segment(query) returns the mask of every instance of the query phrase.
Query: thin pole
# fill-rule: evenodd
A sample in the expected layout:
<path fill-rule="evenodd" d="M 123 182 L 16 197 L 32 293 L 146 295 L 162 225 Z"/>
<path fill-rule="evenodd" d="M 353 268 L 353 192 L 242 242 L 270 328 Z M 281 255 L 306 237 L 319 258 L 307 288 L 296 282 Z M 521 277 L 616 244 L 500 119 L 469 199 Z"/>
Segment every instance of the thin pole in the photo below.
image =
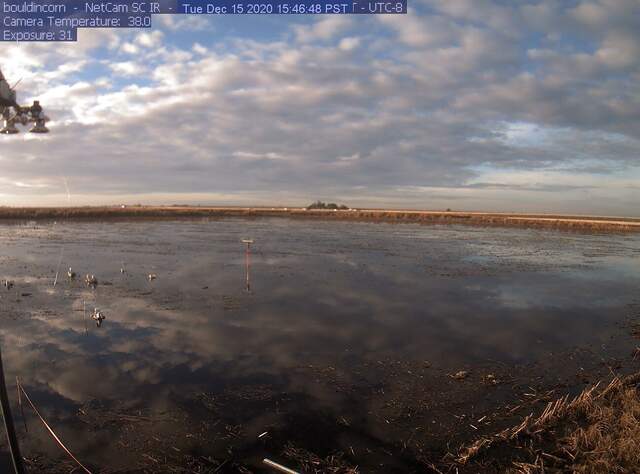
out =
<path fill-rule="evenodd" d="M 22 419 L 24 424 L 25 432 L 28 432 L 28 428 L 23 408 L 20 385 L 19 379 L 16 375 L 16 384 L 18 400 L 18 404 L 20 409 Z"/>
<path fill-rule="evenodd" d="M 253 239 L 242 239 L 242 242 L 246 244 L 245 258 L 246 276 L 246 289 L 249 293 L 250 289 L 250 248 L 254 241 Z"/>
<path fill-rule="evenodd" d="M 88 330 L 87 326 L 86 313 L 85 301 L 83 298 L 83 318 L 85 330 L 85 335 L 88 335 Z"/>
<path fill-rule="evenodd" d="M 247 242 L 246 253 L 246 287 L 247 291 L 250 291 L 250 244 L 251 243 Z"/>
<path fill-rule="evenodd" d="M 7 392 L 2 361 L 1 348 L 0 350 L 0 402 L 3 419 L 13 465 L 16 474 L 24 474 L 25 472 L 23 465 L 11 412 Z"/>

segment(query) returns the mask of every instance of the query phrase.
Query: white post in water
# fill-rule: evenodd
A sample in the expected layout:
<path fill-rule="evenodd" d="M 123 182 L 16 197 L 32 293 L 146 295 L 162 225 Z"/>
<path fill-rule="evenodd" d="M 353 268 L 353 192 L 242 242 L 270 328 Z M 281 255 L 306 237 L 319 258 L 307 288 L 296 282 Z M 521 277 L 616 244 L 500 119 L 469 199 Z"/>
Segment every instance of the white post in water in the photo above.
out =
<path fill-rule="evenodd" d="M 243 239 L 242 242 L 246 244 L 245 260 L 246 272 L 246 290 L 250 292 L 250 248 L 254 241 L 253 239 Z"/>

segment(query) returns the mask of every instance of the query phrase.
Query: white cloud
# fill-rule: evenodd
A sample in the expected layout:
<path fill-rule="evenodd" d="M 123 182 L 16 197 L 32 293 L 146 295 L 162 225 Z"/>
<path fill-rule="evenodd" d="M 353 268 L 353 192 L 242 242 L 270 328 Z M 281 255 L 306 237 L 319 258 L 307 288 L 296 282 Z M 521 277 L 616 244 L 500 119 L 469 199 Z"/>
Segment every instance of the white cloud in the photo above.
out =
<path fill-rule="evenodd" d="M 194 43 L 193 47 L 192 48 L 193 52 L 200 55 L 205 55 L 208 53 L 208 49 L 199 43 Z"/>
<path fill-rule="evenodd" d="M 353 22 L 347 16 L 337 15 L 329 15 L 317 21 L 311 25 L 299 25 L 294 27 L 297 39 L 300 42 L 306 43 L 316 41 L 325 41 L 333 38 L 338 34 L 344 31 Z"/>
<path fill-rule="evenodd" d="M 138 46 L 133 43 L 128 42 L 121 45 L 120 49 L 123 53 L 127 54 L 134 55 L 138 54 L 140 52 L 140 48 Z"/>
<path fill-rule="evenodd" d="M 131 61 L 124 62 L 113 62 L 109 64 L 110 69 L 117 75 L 126 76 L 130 77 L 142 74 L 144 71 L 144 67 L 138 63 Z"/>
<path fill-rule="evenodd" d="M 639 32 L 630 27 L 626 1 L 619 8 L 604 0 L 576 9 L 552 0 L 524 5 L 482 0 L 482 7 L 470 16 L 467 2 L 427 1 L 434 13 L 426 14 L 418 4 L 405 16 L 366 18 L 331 16 L 301 20 L 267 39 L 238 37 L 233 28 L 207 42 L 163 20 L 162 30 L 83 33 L 78 45 L 7 45 L 2 67 L 8 78 L 25 76 L 19 90 L 41 99 L 53 119 L 51 136 L 25 141 L 24 136 L 0 138 L 4 180 L 0 181 L 0 193 L 37 199 L 52 193 L 46 185 L 66 175 L 78 195 L 110 197 L 184 195 L 248 198 L 285 192 L 292 199 L 315 199 L 318 194 L 352 196 L 355 202 L 424 203 L 426 199 L 460 199 L 494 209 L 502 196 L 537 197 L 539 204 L 562 206 L 563 196 L 595 195 L 629 213 L 637 187 L 616 193 L 615 187 L 630 185 L 623 173 L 634 176 L 640 151 L 640 55 L 638 49 Z M 580 178 L 571 178 L 574 168 L 586 169 Z M 524 190 L 524 181 L 536 178 L 535 185 Z"/>
<path fill-rule="evenodd" d="M 143 47 L 148 48 L 152 48 L 157 47 L 161 45 L 164 34 L 162 31 L 156 30 L 155 31 L 139 33 L 135 39 L 135 43 Z"/>

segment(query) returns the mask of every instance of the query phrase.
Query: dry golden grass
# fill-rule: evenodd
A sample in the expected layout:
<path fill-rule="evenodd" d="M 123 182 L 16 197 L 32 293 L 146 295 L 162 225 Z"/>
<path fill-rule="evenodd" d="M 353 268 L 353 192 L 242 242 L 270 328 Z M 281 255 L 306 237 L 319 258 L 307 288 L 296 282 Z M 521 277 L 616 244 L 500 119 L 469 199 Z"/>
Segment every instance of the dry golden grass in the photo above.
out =
<path fill-rule="evenodd" d="M 233 207 L 165 206 L 86 207 L 56 207 L 24 208 L 0 207 L 0 219 L 11 220 L 56 219 L 168 219 L 202 217 L 220 218 L 225 217 L 263 217 L 312 218 L 316 219 L 333 220 L 433 224 L 458 224 L 486 226 L 541 228 L 560 229 L 587 232 L 625 232 L 640 231 L 640 218 L 571 216 L 538 214 L 496 213 L 433 211 L 360 210 L 307 210 L 299 208 Z"/>
<path fill-rule="evenodd" d="M 491 436 L 481 438 L 468 446 L 464 446 L 455 457 L 453 465 L 464 466 L 472 472 L 477 468 L 505 472 L 540 473 L 547 472 L 612 473 L 640 472 L 640 393 L 638 389 L 640 374 L 624 379 L 615 378 L 604 389 L 598 384 L 584 391 L 574 399 L 564 397 L 548 404 L 539 416 L 528 415 L 519 425 L 504 430 Z"/>

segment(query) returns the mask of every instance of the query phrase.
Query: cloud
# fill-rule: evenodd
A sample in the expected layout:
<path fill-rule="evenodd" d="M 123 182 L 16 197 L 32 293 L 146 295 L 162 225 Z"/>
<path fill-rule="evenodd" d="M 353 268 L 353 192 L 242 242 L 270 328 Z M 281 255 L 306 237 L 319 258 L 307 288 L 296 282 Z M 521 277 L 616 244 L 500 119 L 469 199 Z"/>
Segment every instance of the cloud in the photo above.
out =
<path fill-rule="evenodd" d="M 42 99 L 54 121 L 50 137 L 25 141 L 23 137 L 3 137 L 1 194 L 44 200 L 47 188 L 19 188 L 10 183 L 57 183 L 61 174 L 68 176 L 76 194 L 109 200 L 114 196 L 186 195 L 265 200 L 280 193 L 302 205 L 320 195 L 339 195 L 348 200 L 414 207 L 425 202 L 424 192 L 446 188 L 449 199 L 464 199 L 469 207 L 495 209 L 497 204 L 472 183 L 505 183 L 492 189 L 508 208 L 514 188 L 506 178 L 490 179 L 492 170 L 503 167 L 516 177 L 521 172 L 541 172 L 536 194 L 550 193 L 544 205 L 563 209 L 562 178 L 569 183 L 574 169 L 588 169 L 592 186 L 602 188 L 602 198 L 621 207 L 618 213 L 638 213 L 627 203 L 637 190 L 621 192 L 616 200 L 617 173 L 638 176 L 640 147 L 640 30 L 632 2 L 581 2 L 571 5 L 553 1 L 521 4 L 485 1 L 470 15 L 467 1 L 417 3 L 407 16 L 350 17 L 328 16 L 312 20 L 281 19 L 274 31 L 239 32 L 243 25 L 238 18 L 216 26 L 214 39 L 163 24 L 162 30 L 90 33 L 77 44 L 58 49 L 41 45 L 8 46 L 7 77 L 26 77 L 20 89 Z M 566 185 L 566 197 L 583 185 Z"/>
<path fill-rule="evenodd" d="M 339 48 L 344 51 L 351 51 L 357 48 L 361 43 L 361 42 L 360 38 L 354 37 L 346 37 L 341 40 L 339 44 Z"/>
<path fill-rule="evenodd" d="M 211 32 L 214 28 L 212 19 L 203 15 L 162 15 L 154 17 L 154 27 L 156 23 L 163 28 L 173 31 L 207 31 Z"/>
<path fill-rule="evenodd" d="M 113 72 L 117 75 L 128 76 L 135 76 L 140 75 L 144 72 L 144 68 L 139 64 L 135 62 L 131 61 L 125 61 L 127 62 L 110 63 L 109 66 Z"/>
<path fill-rule="evenodd" d="M 161 31 L 157 30 L 150 32 L 146 32 L 138 34 L 134 41 L 139 45 L 146 48 L 151 48 L 161 46 L 164 35 Z"/>
<path fill-rule="evenodd" d="M 310 25 L 302 25 L 294 26 L 297 40 L 304 43 L 320 40 L 328 40 L 332 38 L 337 34 L 345 30 L 352 22 L 347 16 L 333 15 L 329 15 L 320 20 L 317 21 Z"/>

